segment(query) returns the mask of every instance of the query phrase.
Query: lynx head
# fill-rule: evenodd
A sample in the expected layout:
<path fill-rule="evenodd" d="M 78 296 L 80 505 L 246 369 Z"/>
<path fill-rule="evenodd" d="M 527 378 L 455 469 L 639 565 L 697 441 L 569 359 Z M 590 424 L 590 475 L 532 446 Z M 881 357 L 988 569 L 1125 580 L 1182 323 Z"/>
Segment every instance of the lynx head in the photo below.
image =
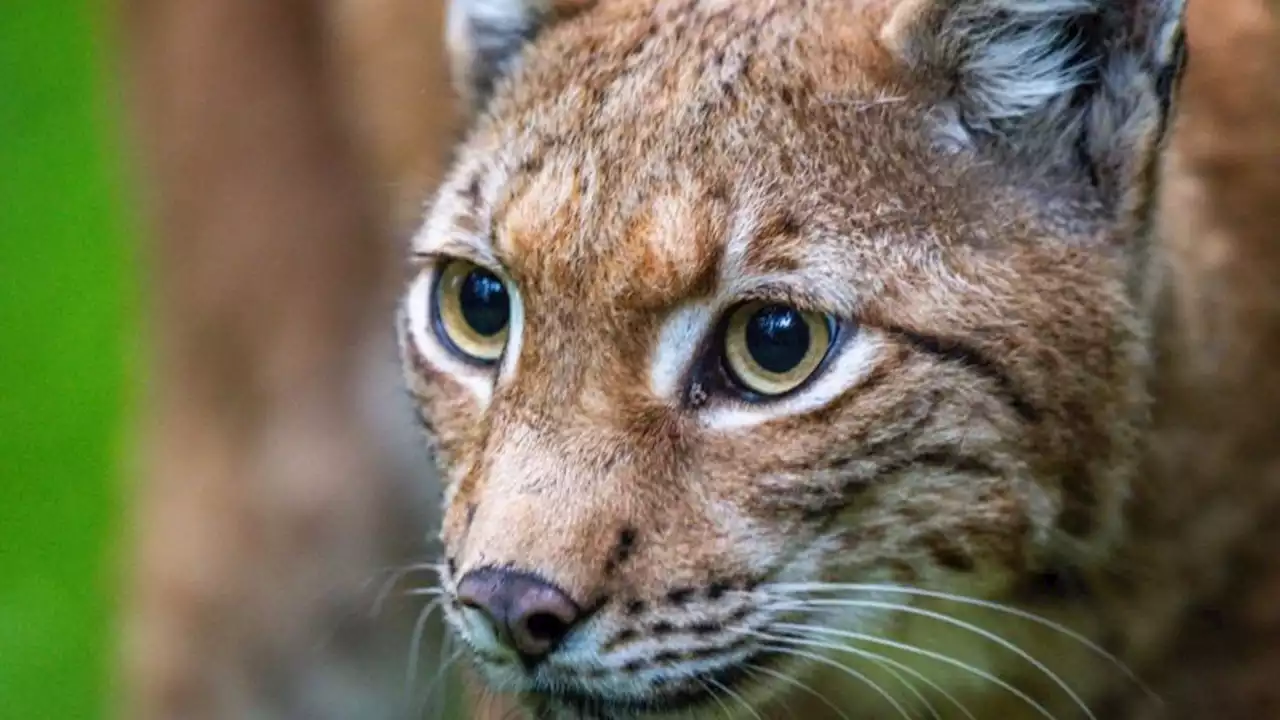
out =
<path fill-rule="evenodd" d="M 1001 676 L 1050 708 L 1061 685 L 1018 678 L 1025 661 L 951 621 L 964 609 L 931 610 L 945 595 L 1025 607 L 1036 579 L 1074 577 L 1087 584 L 1124 547 L 1126 497 L 1142 449 L 1150 336 L 1146 298 L 1157 269 L 1148 230 L 1157 168 L 1182 60 L 1182 2 L 1175 0 L 601 0 L 453 0 L 449 33 L 459 87 L 472 109 L 472 128 L 413 245 L 414 273 L 399 317 L 407 377 L 447 478 L 443 576 L 448 619 L 493 687 L 517 693 L 552 716 L 647 717 L 679 712 L 718 714 L 843 676 L 842 706 L 888 716 L 886 696 L 848 681 L 848 668 L 923 675 L 946 695 L 975 698 L 1007 691 L 973 677 Z M 1060 611 L 1083 610 L 1084 600 L 1059 598 Z M 962 658 L 968 672 L 934 657 Z"/>

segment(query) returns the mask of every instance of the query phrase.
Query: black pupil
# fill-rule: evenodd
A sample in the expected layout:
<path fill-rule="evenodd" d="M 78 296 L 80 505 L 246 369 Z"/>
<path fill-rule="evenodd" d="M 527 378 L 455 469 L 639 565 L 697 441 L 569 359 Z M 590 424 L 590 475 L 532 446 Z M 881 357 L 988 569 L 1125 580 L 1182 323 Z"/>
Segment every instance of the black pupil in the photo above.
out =
<path fill-rule="evenodd" d="M 751 316 L 746 325 L 745 334 L 746 348 L 755 362 L 766 371 L 773 373 L 785 373 L 797 367 L 805 358 L 810 348 L 810 332 L 807 324 L 799 311 L 783 306 L 771 305 L 763 308 Z"/>
<path fill-rule="evenodd" d="M 509 322 L 510 306 L 505 285 L 493 274 L 483 269 L 474 269 L 463 279 L 460 290 L 459 302 L 462 315 L 473 330 L 480 335 L 487 337 L 496 335 L 504 330 Z"/>

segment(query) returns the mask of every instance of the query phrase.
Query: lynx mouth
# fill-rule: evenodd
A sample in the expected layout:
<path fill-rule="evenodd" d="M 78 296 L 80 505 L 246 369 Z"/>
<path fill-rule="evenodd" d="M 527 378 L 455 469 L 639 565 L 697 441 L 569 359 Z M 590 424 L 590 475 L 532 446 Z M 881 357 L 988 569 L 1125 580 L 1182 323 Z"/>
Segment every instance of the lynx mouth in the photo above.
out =
<path fill-rule="evenodd" d="M 566 688 L 535 690 L 528 695 L 529 704 L 537 710 L 536 717 L 602 720 L 641 719 L 676 714 L 686 717 L 703 717 L 698 712 L 705 711 L 708 717 L 722 715 L 724 704 L 731 703 L 754 683 L 758 683 L 762 676 L 747 668 L 767 667 L 780 661 L 783 655 L 763 650 L 725 668 L 655 683 L 650 694 L 619 697 Z"/>

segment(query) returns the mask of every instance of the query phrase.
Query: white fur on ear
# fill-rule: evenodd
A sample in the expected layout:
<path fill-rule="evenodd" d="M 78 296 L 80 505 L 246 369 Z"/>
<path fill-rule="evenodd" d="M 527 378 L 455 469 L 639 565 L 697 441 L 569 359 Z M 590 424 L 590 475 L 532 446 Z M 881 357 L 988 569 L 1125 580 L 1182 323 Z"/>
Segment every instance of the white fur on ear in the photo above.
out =
<path fill-rule="evenodd" d="M 545 25 L 565 17 L 594 4 L 594 0 L 450 0 L 447 15 L 447 43 L 451 57 L 455 84 L 459 92 L 472 108 L 482 105 L 487 99 L 498 79 L 507 73 L 524 48 Z"/>
<path fill-rule="evenodd" d="M 908 0 L 900 6 L 882 32 L 882 38 L 912 66 L 947 84 L 947 93 L 960 120 L 973 132 L 1002 132 L 1046 112 L 1065 113 L 1068 105 L 1081 101 L 1077 94 L 1104 80 L 1111 85 L 1132 85 L 1140 73 L 1154 79 L 1179 60 L 1185 0 Z M 1159 94 L 1171 91 L 1161 87 L 1151 88 Z"/>
<path fill-rule="evenodd" d="M 447 15 L 447 44 L 450 52 L 455 85 L 458 91 L 471 107 L 478 106 L 488 96 L 496 79 L 506 71 L 506 66 L 520 51 L 536 29 L 539 0 L 450 0 Z"/>
<path fill-rule="evenodd" d="M 1069 24 L 1094 9 L 1094 0 L 992 0 L 987 3 L 963 3 L 949 16 L 944 32 L 945 52 L 952 54 L 956 76 L 956 95 L 962 116 L 990 127 L 1032 114 L 1075 89 L 1082 80 L 1082 67 L 1077 58 L 1080 49 L 1069 31 Z"/>
<path fill-rule="evenodd" d="M 1153 190 L 1152 168 L 1168 127 L 1185 58 L 1184 21 L 1186 0 L 904 0 L 881 32 L 882 40 L 936 98 L 934 134 L 944 149 L 974 151 L 994 145 L 1002 149 L 1001 158 L 1019 158 L 1028 165 L 1097 189 L 1097 197 L 1117 215 L 1144 224 Z"/>

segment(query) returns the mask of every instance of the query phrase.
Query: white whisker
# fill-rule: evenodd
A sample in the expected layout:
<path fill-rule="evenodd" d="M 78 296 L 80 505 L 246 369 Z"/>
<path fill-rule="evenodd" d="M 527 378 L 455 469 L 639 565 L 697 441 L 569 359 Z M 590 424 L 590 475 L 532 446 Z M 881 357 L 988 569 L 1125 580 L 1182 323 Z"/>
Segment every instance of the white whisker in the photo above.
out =
<path fill-rule="evenodd" d="M 719 694 L 706 682 L 699 678 L 693 678 L 709 693 L 715 702 L 719 705 L 727 720 L 733 720 L 733 715 Z"/>
<path fill-rule="evenodd" d="M 869 677 L 864 674 L 826 657 L 791 647 L 775 646 L 765 646 L 766 650 L 788 654 L 804 658 L 830 666 L 843 672 L 865 684 L 877 693 L 904 718 L 911 720 L 911 716 L 896 698 Z M 771 642 L 790 642 L 791 639 L 766 633 L 748 630 L 749 634 Z M 857 655 L 856 650 L 853 654 Z"/>
<path fill-rule="evenodd" d="M 811 638 L 815 634 L 834 636 L 889 647 L 908 653 L 928 658 L 957 668 L 994 684 L 1010 693 L 1027 704 L 1048 720 L 1058 719 L 1040 703 L 1021 690 L 991 673 L 949 656 L 922 648 L 868 634 L 789 623 L 780 623 L 775 626 L 779 629 L 807 633 Z M 811 643 L 815 646 L 843 652 L 848 652 L 852 650 L 849 646 L 815 640 L 806 640 L 806 644 Z"/>
<path fill-rule="evenodd" d="M 990 610 L 1029 621 L 1059 633 L 1085 647 L 1115 667 L 1152 699 L 1163 704 L 1161 697 L 1143 681 L 1134 670 L 1117 657 L 1084 635 L 1064 625 L 1029 611 L 992 601 L 939 591 L 898 585 L 870 583 L 812 583 L 788 583 L 769 586 L 768 591 L 777 591 L 790 597 L 792 593 L 800 593 L 854 591 L 890 594 L 901 594 L 932 598 Z"/>
<path fill-rule="evenodd" d="M 884 667 L 888 673 L 892 667 L 899 672 L 910 676 L 933 691 L 937 693 L 958 709 L 968 720 L 977 720 L 970 710 L 951 693 L 921 672 L 910 666 L 889 657 L 858 648 L 848 647 L 845 651 L 863 657 Z M 924 703 L 935 717 L 939 717 L 940 713 L 916 689 L 914 694 Z M 755 666 L 763 671 L 768 669 Z M 904 680 L 903 685 L 910 685 Z"/>
<path fill-rule="evenodd" d="M 860 651 L 856 653 L 879 667 L 907 690 L 927 711 L 933 720 L 942 720 L 939 712 L 930 700 L 921 692 L 917 686 L 906 678 L 899 668 L 907 670 L 914 675 L 923 679 L 923 675 L 901 663 L 894 662 L 881 655 L 865 651 Z"/>
<path fill-rule="evenodd" d="M 868 653 L 867 658 L 880 667 L 913 695 L 926 710 L 933 720 L 942 720 L 937 708 L 932 703 L 919 689 L 916 685 L 904 677 L 903 673 L 884 661 L 884 657 Z"/>
<path fill-rule="evenodd" d="M 1015 654 L 1041 672 L 1063 691 L 1085 714 L 1091 720 L 1098 720 L 1085 701 L 1057 674 L 1021 647 L 995 633 L 968 622 L 957 619 L 944 614 L 906 605 L 870 600 L 844 599 L 820 599 L 818 600 L 788 600 L 795 604 L 786 606 L 780 609 L 790 609 L 825 606 L 873 608 L 926 617 L 968 631 L 986 639 Z"/>
<path fill-rule="evenodd" d="M 712 678 L 706 678 L 705 682 L 709 683 L 716 688 L 720 689 L 743 706 L 756 720 L 763 720 L 763 718 L 741 695 L 729 687 Z"/>
<path fill-rule="evenodd" d="M 939 694 L 956 707 L 970 720 L 976 720 L 972 713 L 951 693 L 919 671 L 906 664 L 885 656 L 863 650 L 859 652 L 865 652 L 868 658 L 896 668 L 901 672 L 909 675 Z M 936 708 L 930 707 L 931 712 L 938 716 Z"/>
<path fill-rule="evenodd" d="M 850 720 L 849 716 L 825 696 L 804 683 L 796 679 L 766 667 L 751 663 L 744 663 L 743 667 L 750 671 L 766 674 L 778 680 L 811 694 L 840 716 L 844 720 Z"/>
<path fill-rule="evenodd" d="M 439 576 L 443 573 L 442 569 L 435 563 L 417 563 L 395 568 L 384 568 L 382 572 L 389 572 L 389 577 L 381 585 L 371 608 L 371 617 L 377 617 L 381 614 L 384 604 L 396 584 L 406 576 L 414 572 L 426 570 L 434 571 Z M 367 582 L 372 582 L 372 578 Z"/>
<path fill-rule="evenodd" d="M 405 680 L 406 692 L 412 694 L 414 684 L 417 678 L 419 658 L 421 651 L 421 644 L 426 631 L 426 623 L 435 610 L 443 606 L 446 598 L 441 597 L 425 605 L 417 617 L 412 632 Z"/>
<path fill-rule="evenodd" d="M 452 653 L 448 660 L 441 664 L 432 680 L 426 687 L 421 701 L 419 704 L 419 714 L 425 712 L 429 702 L 440 683 L 445 681 L 449 674 L 450 669 L 463 655 L 463 651 L 460 647 Z M 448 691 L 446 687 L 445 694 L 445 701 L 447 704 L 447 695 Z"/>
<path fill-rule="evenodd" d="M 442 667 L 447 667 L 450 663 L 450 653 L 453 652 L 456 644 L 456 637 L 451 633 L 445 632 L 439 650 L 437 662 Z M 440 712 L 435 717 L 440 718 L 447 717 L 450 703 L 451 692 L 450 687 L 446 685 L 440 696 L 441 702 Z M 465 652 L 462 648 L 458 648 L 457 653 Z"/>

